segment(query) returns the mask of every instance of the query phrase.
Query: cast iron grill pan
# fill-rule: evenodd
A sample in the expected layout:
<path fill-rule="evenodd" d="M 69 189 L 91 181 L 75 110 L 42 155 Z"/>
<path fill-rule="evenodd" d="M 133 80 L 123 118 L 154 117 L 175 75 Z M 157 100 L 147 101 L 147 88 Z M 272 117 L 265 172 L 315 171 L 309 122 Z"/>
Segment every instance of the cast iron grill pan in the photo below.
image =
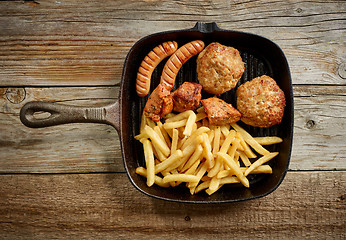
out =
<path fill-rule="evenodd" d="M 293 106 L 290 74 L 287 62 L 282 52 L 278 46 L 269 40 L 256 35 L 240 32 L 220 30 L 215 23 L 197 23 L 195 27 L 189 30 L 175 31 L 154 34 L 140 40 L 129 53 L 124 71 L 123 89 L 131 89 L 127 91 L 122 90 L 122 103 L 123 109 L 131 109 L 130 112 L 121 114 L 127 118 L 121 121 L 123 135 L 122 139 L 125 156 L 124 160 L 132 183 L 141 191 L 151 196 L 166 200 L 197 203 L 213 203 L 241 201 L 265 196 L 275 190 L 285 176 L 290 158 L 293 123 Z M 206 46 L 213 41 L 238 49 L 245 64 L 245 71 L 237 86 L 258 76 L 265 74 L 274 78 L 285 93 L 286 103 L 285 113 L 281 124 L 270 128 L 260 128 L 248 126 L 239 121 L 240 125 L 254 136 L 278 136 L 284 139 L 283 143 L 265 147 L 270 151 L 280 151 L 279 156 L 269 162 L 273 169 L 273 175 L 262 174 L 249 176 L 250 188 L 246 189 L 238 184 L 230 185 L 225 185 L 214 194 L 209 196 L 204 191 L 192 196 L 184 185 L 184 183 L 177 187 L 171 188 L 162 188 L 158 186 L 147 187 L 145 179 L 134 172 L 138 166 L 145 166 L 142 144 L 134 139 L 135 135 L 139 134 L 139 128 L 142 112 L 148 97 L 153 89 L 158 85 L 166 59 L 157 66 L 152 75 L 151 89 L 147 97 L 142 98 L 137 96 L 135 90 L 135 83 L 138 67 L 147 53 L 160 43 L 173 40 L 177 42 L 179 47 L 190 41 L 199 39 L 203 40 Z M 174 90 L 185 81 L 197 82 L 196 63 L 197 55 L 184 64 L 177 75 Z M 218 96 L 235 107 L 236 107 L 235 89 Z M 213 96 L 202 90 L 202 98 L 207 98 Z"/>

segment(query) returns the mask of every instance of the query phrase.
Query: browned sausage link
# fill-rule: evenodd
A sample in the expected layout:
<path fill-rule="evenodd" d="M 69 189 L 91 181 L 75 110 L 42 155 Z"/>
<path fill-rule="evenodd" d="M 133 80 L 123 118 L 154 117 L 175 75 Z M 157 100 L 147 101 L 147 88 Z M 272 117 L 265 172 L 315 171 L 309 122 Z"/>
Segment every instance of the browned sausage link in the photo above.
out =
<path fill-rule="evenodd" d="M 169 58 L 164 67 L 161 77 L 161 83 L 163 83 L 167 90 L 171 91 L 174 87 L 175 79 L 180 69 L 185 62 L 189 59 L 197 54 L 203 50 L 204 46 L 204 42 L 200 40 L 196 40 L 186 44 L 181 47 Z"/>
<path fill-rule="evenodd" d="M 143 97 L 147 95 L 150 89 L 151 77 L 154 70 L 157 65 L 165 58 L 171 55 L 177 50 L 178 46 L 178 44 L 174 41 L 169 41 L 161 44 L 157 46 L 151 51 L 148 54 L 144 59 L 141 64 L 138 70 L 136 82 L 136 91 L 138 95 L 138 96 Z"/>

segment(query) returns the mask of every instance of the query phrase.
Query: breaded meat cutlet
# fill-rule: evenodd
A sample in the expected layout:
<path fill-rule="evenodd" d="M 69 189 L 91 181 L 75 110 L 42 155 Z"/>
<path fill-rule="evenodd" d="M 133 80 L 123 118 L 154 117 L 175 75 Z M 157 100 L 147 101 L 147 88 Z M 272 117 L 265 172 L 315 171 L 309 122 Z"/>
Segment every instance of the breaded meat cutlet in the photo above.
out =
<path fill-rule="evenodd" d="M 228 124 L 234 123 L 240 120 L 241 116 L 240 112 L 231 105 L 220 99 L 216 97 L 212 97 L 207 99 L 202 99 L 201 102 L 207 115 L 210 124 L 213 125 L 218 125 L 220 126 Z"/>
<path fill-rule="evenodd" d="M 238 50 L 232 47 L 225 46 L 219 43 L 215 42 L 210 44 L 198 55 L 197 60 L 197 67 L 198 81 L 202 86 L 205 91 L 212 94 L 219 95 L 232 89 L 235 88 L 239 80 L 242 76 L 244 72 L 245 68 L 245 63 L 243 62 Z"/>
<path fill-rule="evenodd" d="M 238 87 L 236 92 L 237 100 L 237 107 L 238 111 L 242 114 L 241 121 L 249 125 L 256 127 L 261 127 L 266 128 L 281 123 L 283 117 L 285 105 L 286 105 L 284 92 L 280 88 L 277 84 L 275 80 L 268 76 L 263 75 L 245 83 Z"/>

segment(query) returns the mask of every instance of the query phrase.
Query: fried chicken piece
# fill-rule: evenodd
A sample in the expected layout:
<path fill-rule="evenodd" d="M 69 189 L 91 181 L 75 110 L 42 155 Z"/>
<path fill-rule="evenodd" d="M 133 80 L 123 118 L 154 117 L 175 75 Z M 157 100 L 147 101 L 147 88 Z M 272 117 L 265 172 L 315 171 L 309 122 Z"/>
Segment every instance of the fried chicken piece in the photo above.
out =
<path fill-rule="evenodd" d="M 285 105 L 286 105 L 284 92 L 280 88 L 277 84 L 275 80 L 268 76 L 263 75 L 243 84 L 239 86 L 236 92 L 237 98 L 237 108 L 242 114 L 241 120 L 245 123 L 252 126 L 257 127 L 262 127 L 266 128 L 281 123 L 283 117 Z"/>
<path fill-rule="evenodd" d="M 220 99 L 216 97 L 212 97 L 207 99 L 202 99 L 201 102 L 204 107 L 206 113 L 210 124 L 213 125 L 217 125 L 219 126 L 234 123 L 240 120 L 241 116 L 241 113 L 230 104 L 227 103 L 221 99 Z"/>
<path fill-rule="evenodd" d="M 169 113 L 173 110 L 173 102 L 172 97 L 169 91 L 161 84 L 159 84 L 153 91 L 149 97 L 144 108 L 145 115 L 150 118 L 154 121 L 158 122 L 164 116 Z"/>
<path fill-rule="evenodd" d="M 242 76 L 244 72 L 245 68 L 245 64 L 242 59 L 238 50 L 232 47 L 225 46 L 217 42 L 213 42 L 206 47 L 198 56 L 197 61 L 197 66 L 196 70 L 198 75 L 198 81 L 202 86 L 205 91 L 215 95 L 219 95 L 236 87 L 239 80 Z"/>
<path fill-rule="evenodd" d="M 173 110 L 179 112 L 183 112 L 187 110 L 194 110 L 199 106 L 202 95 L 201 94 L 202 87 L 200 84 L 196 83 L 188 82 L 184 82 L 183 84 L 179 86 L 179 88 L 175 90 L 172 94 L 173 102 L 173 106 L 174 104 Z"/>

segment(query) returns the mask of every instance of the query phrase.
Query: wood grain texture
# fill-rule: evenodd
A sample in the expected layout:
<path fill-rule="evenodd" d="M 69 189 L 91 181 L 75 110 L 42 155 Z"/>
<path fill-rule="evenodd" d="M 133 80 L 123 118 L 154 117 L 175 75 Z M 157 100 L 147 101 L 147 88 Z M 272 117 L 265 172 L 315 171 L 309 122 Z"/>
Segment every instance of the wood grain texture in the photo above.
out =
<path fill-rule="evenodd" d="M 156 32 L 192 28 L 197 21 L 206 22 L 216 22 L 222 29 L 243 31 L 261 35 L 272 40 L 282 48 L 290 65 L 294 84 L 345 84 L 345 79 L 338 74 L 339 68 L 346 61 L 345 20 L 346 4 L 342 1 L 237 1 L 208 1 L 204 0 L 194 1 L 120 1 L 36 1 L 34 5 L 31 1 L 9 1 L 1 2 L 0 11 L 0 85 L 5 86 L 27 85 L 31 86 L 98 85 L 113 85 L 119 83 L 125 57 L 132 45 L 141 38 Z"/>
<path fill-rule="evenodd" d="M 33 1 L 0 1 L 0 239 L 209 239 L 346 239 L 346 192 L 346 147 L 344 137 L 346 133 L 346 96 L 346 38 L 346 4 L 343 0 L 309 1 L 286 1 L 268 0 L 249 1 L 199 0 L 195 1 L 175 0 L 147 0 L 139 1 L 117 0 L 69 1 L 37 0 Z M 124 61 L 128 52 L 135 42 L 148 35 L 163 31 L 192 28 L 196 22 L 216 22 L 221 29 L 236 30 L 262 35 L 280 46 L 287 58 L 292 75 L 295 110 L 293 150 L 289 170 L 285 179 L 278 189 L 264 198 L 234 204 L 200 205 L 173 203 L 150 198 L 135 189 L 124 172 L 117 131 L 110 126 L 99 124 L 70 124 L 41 129 L 29 129 L 19 121 L 19 109 L 27 102 L 35 100 L 77 105 L 100 105 L 113 102 L 117 100 Z"/>
<path fill-rule="evenodd" d="M 346 172 L 316 171 L 318 172 L 289 172 L 282 184 L 276 191 L 266 197 L 241 203 L 210 205 L 194 205 L 168 202 L 147 197 L 134 188 L 123 173 L 114 174 L 32 175 L 0 175 L 1 184 L 0 189 L 0 239 L 165 239 L 262 239 L 290 239 L 294 238 L 305 239 L 317 238 L 328 239 L 344 239 L 346 223 L 344 216 L 346 212 L 345 204 Z"/>
<path fill-rule="evenodd" d="M 123 169 L 119 139 L 117 132 L 113 127 L 101 124 L 69 124 L 46 128 L 36 129 L 31 129 L 25 126 L 20 122 L 19 115 L 20 108 L 27 102 L 36 100 L 49 102 L 54 101 L 70 105 L 88 106 L 98 106 L 116 101 L 119 92 L 119 88 L 102 87 L 88 87 L 84 88 L 70 87 L 68 88 L 25 88 L 25 101 L 18 103 L 12 103 L 9 99 L 9 92 L 15 92 L 15 88 L 6 88 L 0 89 L 0 126 L 0 172 L 34 172 L 38 173 L 57 172 L 113 172 L 124 171 Z M 15 98 L 11 94 L 10 99 Z"/>
<path fill-rule="evenodd" d="M 0 147 L 1 151 L 0 166 L 0 172 L 23 173 L 86 172 L 122 172 L 123 170 L 119 139 L 116 131 L 110 126 L 99 124 L 71 124 L 40 129 L 31 129 L 26 127 L 20 122 L 19 115 L 20 108 L 27 102 L 36 100 L 43 101 L 56 101 L 72 105 L 100 105 L 115 101 L 119 91 L 118 87 L 71 87 L 67 88 L 25 88 L 25 100 L 19 103 L 13 103 L 17 95 L 21 93 L 20 88 L 3 88 L 0 97 Z M 295 114 L 294 142 L 290 170 L 345 170 L 346 148 L 344 137 L 346 133 L 345 113 L 346 99 L 345 94 L 346 86 L 294 86 Z"/>

